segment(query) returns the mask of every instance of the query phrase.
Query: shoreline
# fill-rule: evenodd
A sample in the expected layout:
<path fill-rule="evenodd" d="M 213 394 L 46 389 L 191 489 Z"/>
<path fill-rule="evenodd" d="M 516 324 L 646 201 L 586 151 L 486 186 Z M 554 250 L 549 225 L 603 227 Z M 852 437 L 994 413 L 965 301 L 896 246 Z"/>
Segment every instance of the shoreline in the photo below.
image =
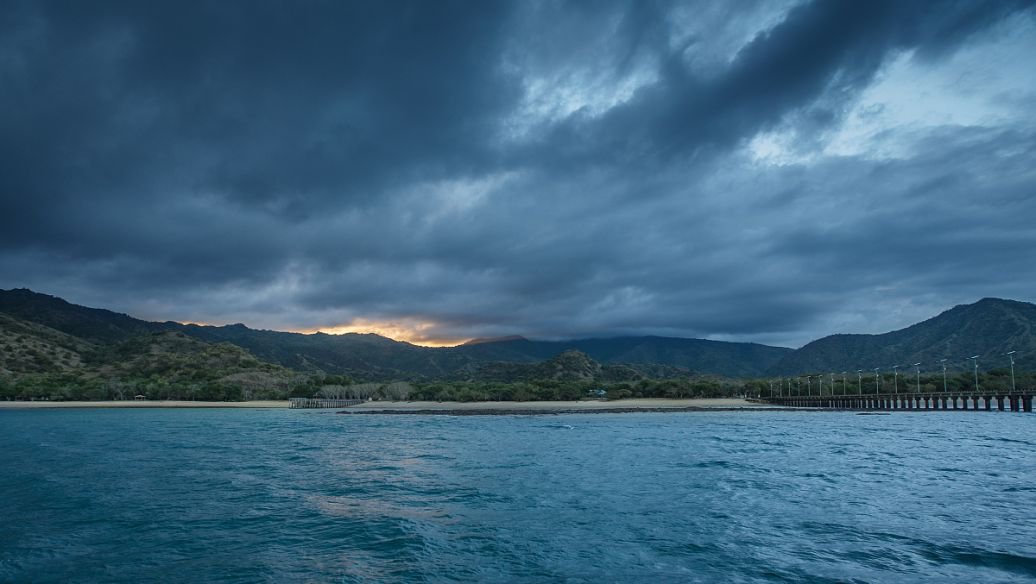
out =
<path fill-rule="evenodd" d="M 584 401 L 472 402 L 434 402 L 424 401 L 402 402 L 369 402 L 339 409 L 336 413 L 352 415 L 445 415 L 460 416 L 483 415 L 539 415 L 617 413 L 734 411 L 769 411 L 786 408 L 734 398 L 663 399 L 659 398 L 634 398 L 614 401 L 588 400 Z"/>
<path fill-rule="evenodd" d="M 336 414 L 357 415 L 427 415 L 450 416 L 538 416 L 582 414 L 647 413 L 723 412 L 768 411 L 782 410 L 786 408 L 772 407 L 749 408 L 745 407 L 705 407 L 688 406 L 684 407 L 635 407 L 552 409 L 430 409 L 426 410 L 412 409 L 391 409 L 358 411 L 338 410 Z"/>
<path fill-rule="evenodd" d="M 388 401 L 372 401 L 342 408 L 318 408 L 350 414 L 494 415 L 517 415 L 571 413 L 610 413 L 643 412 L 772 410 L 786 408 L 734 398 L 665 399 L 661 398 L 632 398 L 613 401 L 588 400 L 578 401 L 476 402 Z M 178 400 L 127 400 L 123 401 L 0 401 L 0 410 L 103 408 L 126 409 L 153 409 L 157 408 L 196 409 L 231 408 L 238 409 L 288 409 L 289 402 L 277 400 L 229 402 L 188 401 Z"/>
<path fill-rule="evenodd" d="M 85 409 L 100 408 L 131 409 L 165 408 L 194 409 L 229 408 L 262 409 L 288 408 L 288 400 L 277 400 L 230 402 L 221 402 L 170 400 L 124 400 L 122 401 L 0 401 L 0 410 L 7 409 L 13 410 L 28 409 L 72 409 L 81 408 Z"/>

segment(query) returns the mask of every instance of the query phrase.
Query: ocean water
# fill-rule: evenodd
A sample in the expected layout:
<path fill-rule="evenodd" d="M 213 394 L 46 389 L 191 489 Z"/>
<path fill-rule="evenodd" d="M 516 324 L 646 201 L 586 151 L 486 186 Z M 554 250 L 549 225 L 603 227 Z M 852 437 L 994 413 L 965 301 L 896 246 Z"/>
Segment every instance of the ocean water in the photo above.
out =
<path fill-rule="evenodd" d="M 323 410 L 104 410 L 0 411 L 0 582 L 961 582 L 1036 582 L 1036 414 L 947 412 L 860 416 L 851 413 L 739 412 L 476 417 L 339 415 Z"/>

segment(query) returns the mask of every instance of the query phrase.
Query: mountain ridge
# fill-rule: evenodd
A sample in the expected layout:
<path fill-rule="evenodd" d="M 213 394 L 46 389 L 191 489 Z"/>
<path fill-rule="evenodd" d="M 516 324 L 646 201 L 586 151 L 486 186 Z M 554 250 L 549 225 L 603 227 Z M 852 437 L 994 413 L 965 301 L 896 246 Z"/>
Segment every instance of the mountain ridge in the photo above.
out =
<path fill-rule="evenodd" d="M 494 362 L 532 363 L 544 361 L 571 349 L 577 350 L 604 364 L 656 365 L 686 369 L 694 372 L 735 377 L 756 376 L 792 349 L 757 344 L 654 336 L 577 339 L 565 341 L 534 341 L 519 336 L 451 347 L 422 347 L 372 334 L 349 333 L 342 335 L 310 334 L 252 329 L 242 324 L 218 326 L 146 321 L 112 311 L 79 306 L 55 297 L 25 289 L 0 291 L 0 312 L 34 322 L 95 342 L 107 343 L 120 341 L 141 334 L 175 330 L 212 343 L 228 342 L 242 347 L 261 359 L 300 371 L 321 371 L 370 380 L 391 380 L 449 379 L 468 374 L 482 364 Z"/>
<path fill-rule="evenodd" d="M 895 365 L 904 368 L 919 362 L 929 370 L 934 370 L 944 358 L 949 368 L 958 369 L 965 365 L 971 366 L 968 356 L 979 355 L 979 370 L 1001 369 L 1009 366 L 1008 351 L 1016 350 L 1016 367 L 1036 370 L 1036 304 L 1015 300 L 987 297 L 970 304 L 957 305 L 939 314 L 904 328 L 878 334 L 833 334 L 814 340 L 781 359 L 766 372 L 770 375 L 793 375 L 816 372 L 870 370 L 876 367 L 886 371 Z"/>
<path fill-rule="evenodd" d="M 221 326 L 144 321 L 122 313 L 76 305 L 59 298 L 25 289 L 0 290 L 0 312 L 94 344 L 113 344 L 141 334 L 179 332 L 209 343 L 229 343 L 240 347 L 262 360 L 298 371 L 346 375 L 358 380 L 452 380 L 477 378 L 481 374 L 509 377 L 521 369 L 491 364 L 540 364 L 568 351 L 578 351 L 604 366 L 626 365 L 643 374 L 707 374 L 744 378 L 864 369 L 902 367 L 921 361 L 928 370 L 934 370 L 940 359 L 947 359 L 948 366 L 957 370 L 970 365 L 965 358 L 978 353 L 980 370 L 1004 368 L 1010 363 L 1004 354 L 1015 349 L 1017 367 L 1036 370 L 1036 305 L 1027 302 L 989 297 L 970 304 L 960 304 L 911 326 L 879 334 L 833 334 L 815 340 L 798 349 L 700 339 L 651 336 L 575 339 L 559 341 L 540 341 L 514 336 L 480 340 L 453 347 L 423 347 L 373 334 L 347 333 L 342 335 L 312 334 L 252 329 L 240 323 Z"/>

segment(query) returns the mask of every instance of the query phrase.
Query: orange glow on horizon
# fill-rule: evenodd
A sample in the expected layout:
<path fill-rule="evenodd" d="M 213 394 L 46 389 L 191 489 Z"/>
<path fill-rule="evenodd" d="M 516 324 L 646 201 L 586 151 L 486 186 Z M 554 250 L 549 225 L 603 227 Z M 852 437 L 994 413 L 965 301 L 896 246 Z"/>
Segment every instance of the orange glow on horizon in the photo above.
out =
<path fill-rule="evenodd" d="M 449 339 L 435 337 L 431 331 L 438 325 L 427 321 L 407 320 L 400 322 L 385 322 L 362 319 L 356 319 L 351 322 L 327 327 L 320 327 L 295 331 L 304 334 L 313 334 L 319 332 L 331 335 L 338 335 L 352 333 L 368 334 L 372 333 L 395 340 L 426 347 L 450 347 L 462 344 L 470 340 L 469 338 Z"/>

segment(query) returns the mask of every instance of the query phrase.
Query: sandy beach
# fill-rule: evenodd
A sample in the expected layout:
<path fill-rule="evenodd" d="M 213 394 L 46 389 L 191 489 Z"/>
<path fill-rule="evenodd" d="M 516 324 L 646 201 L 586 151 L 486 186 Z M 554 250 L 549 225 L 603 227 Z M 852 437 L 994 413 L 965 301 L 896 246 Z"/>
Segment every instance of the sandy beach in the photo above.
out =
<path fill-rule="evenodd" d="M 28 409 L 51 408 L 288 408 L 288 401 L 254 401 L 232 402 L 185 401 L 169 400 L 126 400 L 124 401 L 0 401 L 0 409 Z"/>
<path fill-rule="evenodd" d="M 374 401 L 344 408 L 340 413 L 364 414 L 453 414 L 460 415 L 505 414 L 570 413 L 613 413 L 647 411 L 673 411 L 769 409 L 775 406 L 733 398 L 697 399 L 656 399 L 644 398 L 609 401 L 544 401 L 510 402 L 493 401 L 485 402 L 437 402 L 423 401 L 401 402 L 386 402 Z"/>

